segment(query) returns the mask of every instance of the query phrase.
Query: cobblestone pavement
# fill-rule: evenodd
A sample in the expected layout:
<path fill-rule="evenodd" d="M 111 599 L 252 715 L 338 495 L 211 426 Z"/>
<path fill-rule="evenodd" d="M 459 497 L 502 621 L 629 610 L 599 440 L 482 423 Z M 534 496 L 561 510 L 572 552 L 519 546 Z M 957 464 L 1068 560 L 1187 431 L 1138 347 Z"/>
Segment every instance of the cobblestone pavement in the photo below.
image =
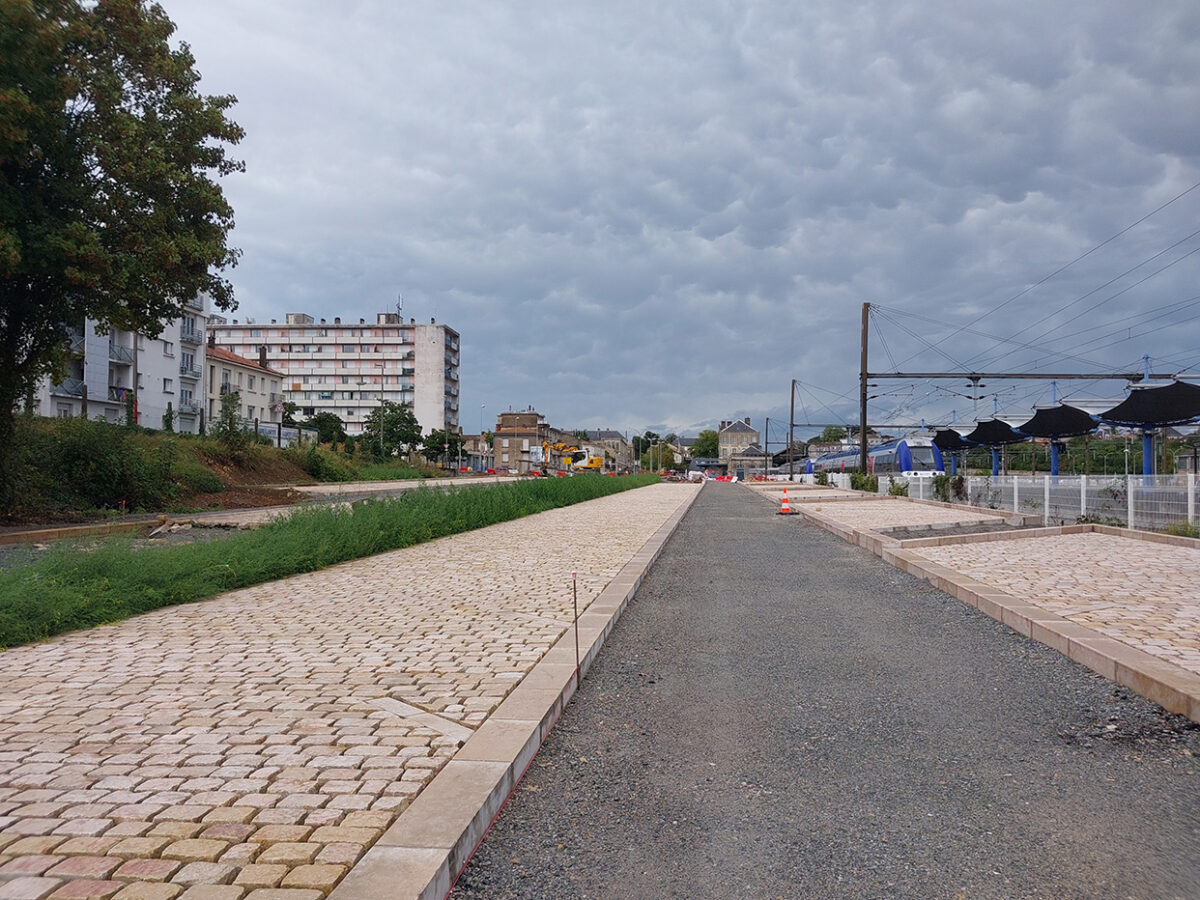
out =
<path fill-rule="evenodd" d="M 571 573 L 577 572 L 581 611 L 645 542 L 699 488 L 665 483 L 241 591 L 0 654 L 0 862 L 0 898 L 113 898 L 135 900 L 316 900 L 327 894 L 569 625 L 572 618 Z"/>
<path fill-rule="evenodd" d="M 805 503 L 805 507 L 855 530 L 867 530 L 891 527 L 923 525 L 949 524 L 988 521 L 1004 521 L 1004 513 L 989 514 L 973 508 L 956 509 L 923 504 L 901 500 L 880 498 L 863 500 L 855 502 Z"/>
<path fill-rule="evenodd" d="M 1173 546 L 1107 534 L 1087 533 L 914 549 L 914 553 L 1082 625 L 1200 674 L 1200 548 Z"/>

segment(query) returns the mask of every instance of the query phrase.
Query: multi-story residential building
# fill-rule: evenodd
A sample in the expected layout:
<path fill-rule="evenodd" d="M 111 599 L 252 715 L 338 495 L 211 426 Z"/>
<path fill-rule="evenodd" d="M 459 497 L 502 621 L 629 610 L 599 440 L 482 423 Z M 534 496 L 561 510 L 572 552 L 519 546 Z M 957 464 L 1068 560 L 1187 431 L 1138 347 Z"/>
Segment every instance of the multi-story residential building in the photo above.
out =
<path fill-rule="evenodd" d="M 35 396 L 35 412 L 54 417 L 83 416 L 117 422 L 125 420 L 127 396 L 137 386 L 135 410 L 138 425 L 161 429 L 168 409 L 172 411 L 174 430 L 195 433 L 199 431 L 202 406 L 202 372 L 204 361 L 207 297 L 202 295 L 188 301 L 180 318 L 167 322 L 157 339 L 113 328 L 106 334 L 98 333 L 95 322 L 88 320 L 76 326 L 70 337 L 72 357 L 65 376 L 59 383 L 44 382 Z"/>
<path fill-rule="evenodd" d="M 371 411 L 385 401 L 410 404 L 424 433 L 440 429 L 459 430 L 459 333 L 431 319 L 429 324 L 419 324 L 393 313 L 378 313 L 375 322 L 345 322 L 337 316 L 330 323 L 303 313 L 288 313 L 285 322 L 226 321 L 216 316 L 208 324 L 217 345 L 244 357 L 257 358 L 265 351 L 266 365 L 282 374 L 281 390 L 285 399 L 296 404 L 303 419 L 320 412 L 332 412 L 342 419 L 348 434 L 360 434 Z"/>
<path fill-rule="evenodd" d="M 283 403 L 281 388 L 283 375 L 266 365 L 265 352 L 261 352 L 257 361 L 247 359 L 210 342 L 206 349 L 205 393 L 207 418 L 210 423 L 219 420 L 224 396 L 237 393 L 238 418 L 256 425 L 277 424 L 282 421 Z"/>

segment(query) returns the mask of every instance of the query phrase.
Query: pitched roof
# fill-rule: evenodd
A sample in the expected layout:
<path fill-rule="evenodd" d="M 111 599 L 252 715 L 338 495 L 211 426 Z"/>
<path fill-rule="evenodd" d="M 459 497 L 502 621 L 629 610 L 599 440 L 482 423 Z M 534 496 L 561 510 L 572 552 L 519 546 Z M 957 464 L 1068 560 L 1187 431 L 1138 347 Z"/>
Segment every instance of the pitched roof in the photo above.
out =
<path fill-rule="evenodd" d="M 751 426 L 740 420 L 729 423 L 721 429 L 720 434 L 733 433 L 758 433 Z"/>
<path fill-rule="evenodd" d="M 256 360 L 248 359 L 219 346 L 209 345 L 205 348 L 206 357 L 261 370 L 267 373 L 283 377 L 283 373 L 262 365 Z"/>

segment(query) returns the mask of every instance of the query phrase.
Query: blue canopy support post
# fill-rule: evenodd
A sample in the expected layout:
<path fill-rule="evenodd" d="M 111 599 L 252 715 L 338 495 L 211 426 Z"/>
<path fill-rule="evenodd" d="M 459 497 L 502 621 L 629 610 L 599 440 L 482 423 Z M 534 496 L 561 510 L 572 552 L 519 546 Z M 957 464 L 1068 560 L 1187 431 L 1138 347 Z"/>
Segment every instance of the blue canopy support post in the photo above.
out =
<path fill-rule="evenodd" d="M 951 475 L 957 475 L 957 452 L 950 452 L 951 470 Z"/>
<path fill-rule="evenodd" d="M 1154 474 L 1154 464 L 1153 437 L 1150 429 L 1144 428 L 1142 432 L 1143 474 L 1148 476 Z"/>
<path fill-rule="evenodd" d="M 1050 443 L 1050 450 L 1051 476 L 1059 476 L 1059 461 L 1058 442 L 1053 436 Z"/>
<path fill-rule="evenodd" d="M 992 476 L 999 476 L 999 451 L 997 446 L 993 445 L 991 449 L 992 455 Z"/>

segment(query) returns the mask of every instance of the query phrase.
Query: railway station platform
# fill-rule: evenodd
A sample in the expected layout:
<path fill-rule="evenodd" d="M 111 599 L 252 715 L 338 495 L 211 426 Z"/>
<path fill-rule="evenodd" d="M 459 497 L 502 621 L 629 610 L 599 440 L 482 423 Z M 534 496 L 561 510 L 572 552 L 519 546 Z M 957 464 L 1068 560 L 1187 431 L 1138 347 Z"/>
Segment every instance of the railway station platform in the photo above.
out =
<path fill-rule="evenodd" d="M 621 611 L 702 488 L 685 484 L 661 484 L 131 619 L 0 653 L 0 900 L 324 900 L 443 895 L 561 712 Z M 1195 658 L 1196 613 L 1180 592 L 1200 574 L 1200 552 L 1192 545 L 1087 532 L 1120 542 L 1086 557 L 1073 548 L 1059 549 L 993 513 L 789 486 L 791 503 L 800 513 L 1043 641 L 1051 638 L 1115 681 L 1152 663 L 1147 679 L 1183 694 L 1191 688 L 1170 673 L 1200 674 Z M 1126 577 L 1139 565 L 1152 566 L 1155 602 L 1147 602 L 1146 579 L 1135 602 L 1122 604 L 1115 575 L 1096 599 L 1083 569 L 1121 552 Z M 769 485 L 749 487 L 763 496 L 764 516 L 780 495 Z M 986 541 L 949 532 L 990 527 Z M 746 491 L 742 485 L 710 485 L 703 490 Z M 1160 690 L 1168 708 L 1180 698 Z M 1186 709 L 1195 719 L 1197 690 Z"/>

